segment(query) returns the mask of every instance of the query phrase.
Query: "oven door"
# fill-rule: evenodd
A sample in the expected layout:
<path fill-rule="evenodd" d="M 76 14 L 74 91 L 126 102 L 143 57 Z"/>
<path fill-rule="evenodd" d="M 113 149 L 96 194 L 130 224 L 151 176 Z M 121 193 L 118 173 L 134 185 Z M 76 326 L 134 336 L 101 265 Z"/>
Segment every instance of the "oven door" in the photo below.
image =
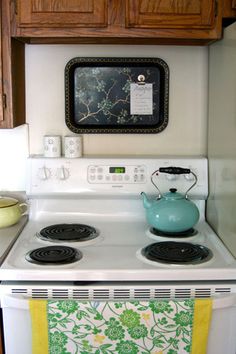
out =
<path fill-rule="evenodd" d="M 205 285 L 198 284 L 197 288 L 191 287 L 187 289 L 178 285 L 176 288 L 167 286 L 145 285 L 133 287 L 123 286 L 104 287 L 104 286 L 93 287 L 79 286 L 51 286 L 50 289 L 45 287 L 35 285 L 33 289 L 19 286 L 4 293 L 1 298 L 1 305 L 3 313 L 4 334 L 5 348 L 6 354 L 32 354 L 32 326 L 29 305 L 29 299 L 37 300 L 40 299 L 52 300 L 67 299 L 76 299 L 76 301 L 105 301 L 114 301 L 114 297 L 118 304 L 124 301 L 149 301 L 149 298 L 171 300 L 174 293 L 179 301 L 183 296 L 186 297 L 186 290 L 190 290 L 188 298 L 192 298 L 194 293 L 198 293 L 200 298 L 204 298 L 208 297 L 208 292 L 210 288 Z M 220 294 L 212 297 L 213 301 L 213 308 L 209 334 L 207 354 L 220 354 L 224 353 L 231 354 L 236 354 L 236 337 L 235 333 L 236 323 L 236 293 L 224 294 L 225 289 L 230 289 L 226 286 L 218 287 Z"/>

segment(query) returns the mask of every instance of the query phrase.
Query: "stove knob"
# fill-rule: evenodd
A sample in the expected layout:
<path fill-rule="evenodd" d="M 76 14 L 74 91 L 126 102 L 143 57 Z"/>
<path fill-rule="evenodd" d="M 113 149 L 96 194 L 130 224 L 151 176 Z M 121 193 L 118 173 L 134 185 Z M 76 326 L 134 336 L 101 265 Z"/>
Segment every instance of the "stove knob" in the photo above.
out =
<path fill-rule="evenodd" d="M 46 180 L 47 180 L 51 177 L 51 173 L 50 169 L 44 166 L 45 167 L 39 168 L 38 173 L 38 178 L 43 181 Z"/>
<path fill-rule="evenodd" d="M 67 180 L 69 178 L 70 174 L 69 169 L 68 169 L 63 166 L 59 168 L 58 168 L 56 172 L 56 178 L 60 180 Z"/>

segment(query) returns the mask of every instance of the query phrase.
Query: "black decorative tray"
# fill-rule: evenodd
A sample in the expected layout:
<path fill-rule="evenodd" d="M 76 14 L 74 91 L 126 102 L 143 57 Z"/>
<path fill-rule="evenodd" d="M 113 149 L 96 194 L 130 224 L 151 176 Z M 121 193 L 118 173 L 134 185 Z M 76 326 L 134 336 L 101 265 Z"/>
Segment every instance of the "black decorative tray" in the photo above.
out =
<path fill-rule="evenodd" d="M 164 130 L 168 123 L 169 76 L 169 68 L 164 60 L 157 58 L 73 58 L 67 64 L 65 68 L 65 107 L 66 123 L 69 129 L 75 133 L 158 133 Z"/>

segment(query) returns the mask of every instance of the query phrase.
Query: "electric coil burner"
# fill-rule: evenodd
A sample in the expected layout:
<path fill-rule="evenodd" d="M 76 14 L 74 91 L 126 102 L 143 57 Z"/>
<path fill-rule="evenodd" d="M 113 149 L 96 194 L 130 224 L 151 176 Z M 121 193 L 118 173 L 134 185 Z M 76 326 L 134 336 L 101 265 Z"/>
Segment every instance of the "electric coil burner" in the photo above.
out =
<path fill-rule="evenodd" d="M 144 248 L 141 252 L 142 255 L 149 260 L 156 262 L 168 263 L 177 264 L 199 264 L 208 261 L 212 256 L 212 252 L 208 248 L 201 245 L 184 242 L 166 241 L 168 242 L 159 242 L 151 244 Z"/>
<path fill-rule="evenodd" d="M 93 227 L 88 225 L 82 224 L 54 224 L 56 225 L 51 225 L 44 228 L 38 233 L 37 234 L 38 237 L 44 240 L 55 242 L 61 241 L 64 242 L 73 242 L 80 241 L 80 242 L 92 240 L 98 236 L 98 234 L 97 230 Z"/>
<path fill-rule="evenodd" d="M 185 238 L 194 236 L 198 234 L 198 231 L 196 229 L 192 228 L 188 230 L 180 232 L 174 232 L 172 233 L 168 232 L 164 232 L 155 228 L 151 227 L 153 228 L 150 228 L 150 233 L 156 236 L 169 237 L 182 237 L 180 238 L 187 237 Z"/>
<path fill-rule="evenodd" d="M 49 247 L 44 247 L 36 249 L 27 253 L 26 258 L 26 260 L 32 263 L 39 264 L 65 264 L 72 263 L 81 259 L 83 254 L 79 251 L 73 248 L 65 246 L 47 246 Z"/>

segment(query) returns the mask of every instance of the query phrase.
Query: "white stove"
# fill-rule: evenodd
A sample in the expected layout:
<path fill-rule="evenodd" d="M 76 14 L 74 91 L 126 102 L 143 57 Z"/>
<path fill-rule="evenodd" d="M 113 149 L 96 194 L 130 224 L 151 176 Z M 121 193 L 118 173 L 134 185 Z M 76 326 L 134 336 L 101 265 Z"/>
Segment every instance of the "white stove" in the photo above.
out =
<path fill-rule="evenodd" d="M 29 159 L 29 175 L 28 192 L 30 207 L 29 221 L 0 269 L 1 280 L 13 280 L 31 281 L 36 279 L 42 281 L 110 281 L 148 281 L 229 280 L 236 279 L 236 261 L 206 222 L 204 218 L 205 202 L 207 195 L 207 159 L 88 159 L 84 158 L 75 160 L 33 158 Z M 197 205 L 201 215 L 200 220 L 195 227 L 196 232 L 188 237 L 175 236 L 169 237 L 154 235 L 146 221 L 140 194 L 141 190 L 154 196 L 156 192 L 150 181 L 150 174 L 160 166 L 171 166 L 191 167 L 198 176 L 198 183 L 189 195 Z M 197 244 L 208 248 L 210 255 L 207 259 L 200 263 L 175 264 L 149 260 L 142 255 L 142 250 L 149 245 L 158 242 L 171 242 L 169 241 Z M 52 225 L 62 225 L 79 224 L 86 225 L 95 229 L 98 235 L 90 240 L 69 241 L 58 239 L 50 240 L 37 237 L 41 230 Z M 29 261 L 27 256 L 31 251 L 45 247 L 69 246 L 80 254 L 79 259 L 67 264 L 61 263 L 33 263 Z M 192 182 L 189 176 L 178 175 L 172 176 L 165 175 L 160 177 L 160 185 L 163 190 L 167 190 L 171 185 L 183 190 L 188 189 Z"/>
<path fill-rule="evenodd" d="M 227 249 L 205 220 L 205 205 L 208 194 L 208 175 L 207 158 L 113 158 L 49 159 L 41 157 L 30 157 L 28 165 L 28 181 L 27 194 L 30 207 L 29 220 L 0 268 L 2 300 L 2 306 L 7 308 L 13 306 L 13 296 L 18 299 L 33 297 L 58 298 L 58 294 L 65 298 L 76 298 L 78 293 L 85 299 L 102 299 L 120 298 L 141 299 L 180 297 L 208 297 L 231 296 L 230 306 L 235 304 L 236 282 L 236 260 Z M 190 192 L 189 197 L 198 207 L 200 214 L 199 222 L 195 225 L 193 233 L 189 236 L 161 236 L 153 234 L 146 220 L 145 211 L 140 194 L 143 191 L 153 198 L 158 195 L 150 179 L 151 174 L 160 167 L 169 166 L 189 168 L 198 176 L 198 183 Z M 144 255 L 144 249 L 152 244 L 166 245 L 173 242 L 193 246 L 198 245 L 210 252 L 201 262 L 166 262 L 147 259 Z M 188 175 L 171 175 L 161 174 L 158 187 L 164 192 L 172 187 L 177 188 L 179 192 L 185 192 L 193 182 Z M 74 229 L 88 227 L 94 229 L 96 238 L 82 240 L 54 239 L 58 227 L 66 228 L 74 234 Z M 224 350 L 229 354 L 235 354 L 236 344 L 233 333 L 230 341 L 210 345 L 209 353 L 217 354 Z M 53 240 L 40 236 L 41 229 L 53 228 Z M 68 263 L 64 263 L 64 254 L 72 250 L 77 255 Z M 5 308 L 5 328 L 10 327 L 15 320 L 8 321 Z M 236 311 L 230 307 L 232 319 L 236 325 Z M 59 261 L 54 262 L 54 255 L 60 253 Z M 212 344 L 218 333 L 212 332 Z M 7 334 L 5 340 L 11 348 L 10 340 Z M 41 262 L 41 254 L 46 255 L 46 260 Z M 23 347 L 22 354 L 31 353 Z M 14 354 L 14 349 L 9 348 L 8 354 Z"/>

